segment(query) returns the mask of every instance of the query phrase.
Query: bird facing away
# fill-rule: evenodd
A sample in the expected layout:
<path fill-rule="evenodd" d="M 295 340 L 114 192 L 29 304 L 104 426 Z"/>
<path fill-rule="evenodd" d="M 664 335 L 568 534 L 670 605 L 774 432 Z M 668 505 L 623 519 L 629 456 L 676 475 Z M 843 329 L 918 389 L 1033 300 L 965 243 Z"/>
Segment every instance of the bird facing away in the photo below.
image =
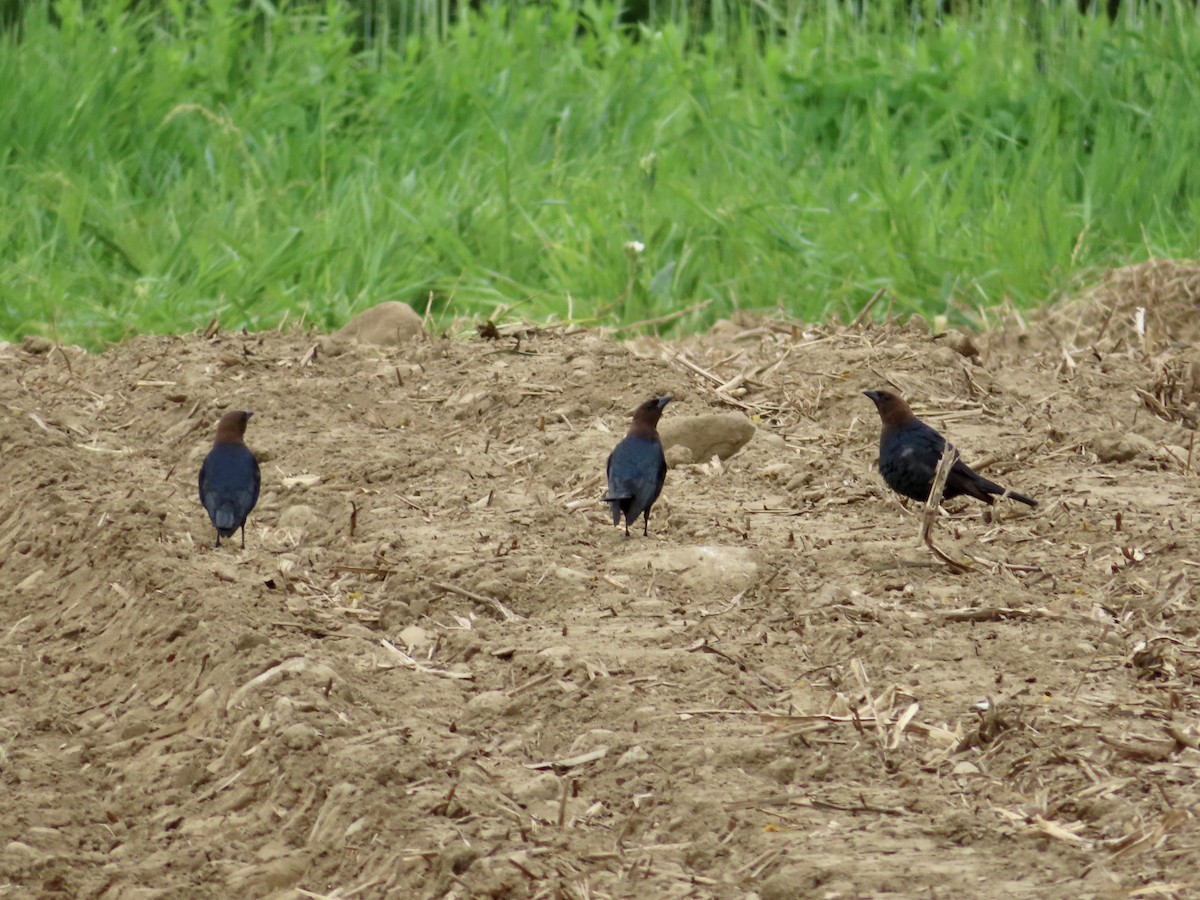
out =
<path fill-rule="evenodd" d="M 937 431 L 916 417 L 902 398 L 888 391 L 867 390 L 863 393 L 874 402 L 882 422 L 879 450 L 879 470 L 885 482 L 896 492 L 920 502 L 927 502 L 938 464 L 946 446 L 946 440 Z M 1006 489 L 973 471 L 960 459 L 953 464 L 946 481 L 943 500 L 965 495 L 992 506 L 995 496 L 1006 494 Z M 1037 500 L 1009 490 L 1007 497 L 1030 506 L 1037 506 Z"/>
<path fill-rule="evenodd" d="M 661 492 L 667 471 L 667 466 L 661 441 L 657 432 L 657 426 L 664 408 L 673 398 L 668 395 L 645 401 L 634 411 L 631 426 L 627 434 L 616 446 L 607 460 L 608 492 L 602 501 L 610 503 L 614 525 L 619 525 L 622 513 L 625 517 L 625 536 L 629 537 L 629 527 L 640 515 L 644 516 L 643 536 L 648 535 L 648 519 L 651 508 Z"/>
<path fill-rule="evenodd" d="M 260 472 L 258 463 L 254 455 L 243 441 L 247 423 L 252 414 L 248 411 L 231 411 L 225 413 L 218 422 L 214 443 L 199 472 L 199 496 L 217 532 L 215 547 L 220 547 L 221 537 L 231 537 L 240 527 L 243 549 L 245 545 L 244 531 L 246 519 L 256 504 L 260 490 Z"/>

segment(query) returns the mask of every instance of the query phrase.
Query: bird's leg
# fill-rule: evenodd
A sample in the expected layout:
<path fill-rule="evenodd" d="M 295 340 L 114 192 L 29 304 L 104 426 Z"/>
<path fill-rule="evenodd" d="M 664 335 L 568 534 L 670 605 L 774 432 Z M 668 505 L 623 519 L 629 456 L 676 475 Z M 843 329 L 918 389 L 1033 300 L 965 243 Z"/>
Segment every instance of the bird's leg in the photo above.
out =
<path fill-rule="evenodd" d="M 630 536 L 629 528 L 628 526 L 628 522 L 626 522 L 625 526 L 624 537 L 627 538 Z"/>
<path fill-rule="evenodd" d="M 644 521 L 643 536 L 646 537 L 648 536 L 648 510 L 644 515 Z"/>
<path fill-rule="evenodd" d="M 221 547 L 220 546 L 220 535 L 218 531 L 214 545 L 214 549 Z"/>
<path fill-rule="evenodd" d="M 241 527 L 241 549 L 245 550 L 245 526 L 244 523 Z"/>

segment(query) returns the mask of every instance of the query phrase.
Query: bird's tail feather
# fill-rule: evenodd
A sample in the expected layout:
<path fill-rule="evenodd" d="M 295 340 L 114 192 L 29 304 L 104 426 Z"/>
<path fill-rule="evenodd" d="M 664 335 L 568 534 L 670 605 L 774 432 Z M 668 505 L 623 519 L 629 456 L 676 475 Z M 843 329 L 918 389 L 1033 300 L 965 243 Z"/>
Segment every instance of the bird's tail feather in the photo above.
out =
<path fill-rule="evenodd" d="M 214 524 L 217 529 L 223 531 L 227 530 L 231 533 L 237 526 L 237 520 L 233 509 L 228 506 L 222 506 L 217 509 L 214 515 Z"/>
<path fill-rule="evenodd" d="M 1006 489 L 1001 486 L 989 481 L 984 480 L 983 487 L 986 492 L 997 497 L 1004 496 L 1012 500 L 1034 507 L 1038 505 L 1036 500 L 1020 493 Z M 986 502 L 991 503 L 991 498 L 981 498 Z"/>
<path fill-rule="evenodd" d="M 606 496 L 601 500 L 611 505 L 612 516 L 614 525 L 619 525 L 621 516 L 621 503 L 633 499 L 630 497 L 616 497 Z"/>

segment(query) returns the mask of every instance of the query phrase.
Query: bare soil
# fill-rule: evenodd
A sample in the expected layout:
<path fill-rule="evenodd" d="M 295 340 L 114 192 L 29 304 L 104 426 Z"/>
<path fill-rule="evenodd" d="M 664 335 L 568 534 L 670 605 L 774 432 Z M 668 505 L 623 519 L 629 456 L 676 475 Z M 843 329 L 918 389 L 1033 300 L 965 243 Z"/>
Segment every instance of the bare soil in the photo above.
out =
<path fill-rule="evenodd" d="M 99 355 L 36 340 L 0 349 L 0 897 L 725 897 L 1184 897 L 1200 892 L 1200 728 L 1196 415 L 1200 409 L 1200 276 L 1193 266 L 1165 263 L 1117 273 L 1096 291 L 1029 321 L 1002 315 L 980 336 L 933 335 L 923 323 L 810 328 L 776 320 L 728 322 L 690 340 L 618 342 L 594 331 L 534 328 L 487 342 L 468 329 L 391 350 L 300 333 L 137 338 Z M 886 493 L 875 470 L 878 418 L 862 390 L 891 384 L 992 478 L 1041 499 L 1039 508 L 954 500 L 934 533 L 943 550 L 977 559 L 966 573 L 952 572 L 917 541 L 919 511 Z M 664 391 L 677 396 L 665 418 L 742 409 L 759 429 L 737 456 L 672 468 L 646 537 L 623 538 L 601 503 L 604 460 L 638 402 Z M 253 409 L 247 441 L 261 458 L 264 489 L 241 550 L 236 539 L 215 550 L 195 479 L 221 410 Z"/>

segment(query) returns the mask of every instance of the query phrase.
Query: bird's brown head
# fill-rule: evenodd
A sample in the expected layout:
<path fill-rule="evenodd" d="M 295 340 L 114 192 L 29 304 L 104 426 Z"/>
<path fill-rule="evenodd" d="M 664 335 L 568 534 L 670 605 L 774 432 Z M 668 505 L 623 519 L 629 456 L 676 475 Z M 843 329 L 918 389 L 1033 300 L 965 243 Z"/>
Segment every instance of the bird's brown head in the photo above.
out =
<path fill-rule="evenodd" d="M 889 391 L 881 390 L 869 390 L 862 393 L 873 401 L 885 427 L 899 427 L 907 424 L 916 418 L 906 402 L 899 396 Z"/>
<path fill-rule="evenodd" d="M 248 421 L 253 414 L 249 411 L 230 411 L 223 414 L 217 426 L 214 444 L 242 444 Z"/>
<path fill-rule="evenodd" d="M 665 407 L 674 398 L 668 395 L 659 397 L 646 401 L 636 408 L 633 414 L 633 429 L 646 430 L 655 430 Z"/>

